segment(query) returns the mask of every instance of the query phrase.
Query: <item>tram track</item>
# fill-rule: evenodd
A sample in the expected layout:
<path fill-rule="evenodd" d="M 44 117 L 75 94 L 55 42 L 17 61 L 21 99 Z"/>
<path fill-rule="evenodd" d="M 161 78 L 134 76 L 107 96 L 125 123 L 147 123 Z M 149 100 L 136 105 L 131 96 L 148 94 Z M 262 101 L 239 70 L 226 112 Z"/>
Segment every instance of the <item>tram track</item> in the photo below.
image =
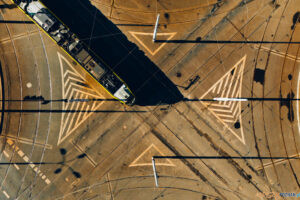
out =
<path fill-rule="evenodd" d="M 21 95 L 21 99 L 22 97 L 22 76 L 20 71 L 20 67 L 18 59 L 18 54 L 15 47 L 14 40 L 17 39 L 27 38 L 30 44 L 31 44 L 32 52 L 34 52 L 32 48 L 37 48 L 32 46 L 33 43 L 30 38 L 33 34 L 39 33 L 40 34 L 39 30 L 35 31 L 30 31 L 26 25 L 26 31 L 24 34 L 20 34 L 15 37 L 12 36 L 9 27 L 5 24 L 7 28 L 7 31 L 9 35 L 10 39 L 3 40 L 0 42 L 3 42 L 10 41 L 12 44 L 14 48 L 14 53 L 16 57 L 19 71 Z M 40 119 L 40 113 L 38 113 L 37 116 L 37 122 L 35 128 L 32 147 L 31 152 L 29 156 L 31 161 L 31 159 L 33 155 L 36 141 L 38 134 L 39 125 Z M 39 94 L 41 94 L 40 79 L 40 73 L 38 67 L 36 56 L 33 54 L 34 65 L 35 67 L 36 77 L 38 81 L 37 92 Z M 17 194 L 17 196 L 24 183 L 25 179 L 28 170 L 29 164 L 26 168 L 19 187 Z M 22 122 L 22 113 L 20 113 L 20 120 L 19 127 L 15 143 L 17 144 L 19 143 L 18 139 L 20 135 L 20 129 Z M 33 183 L 31 183 L 30 187 L 26 187 L 26 188 L 20 195 L 24 194 L 22 193 L 28 189 L 32 189 L 32 186 L 35 182 L 37 178 L 37 172 L 36 170 Z M 15 145 L 13 151 L 12 158 L 13 160 L 16 150 L 17 146 Z M 48 131 L 47 138 L 48 138 L 50 127 L 50 116 L 49 118 Z M 41 160 L 43 157 L 45 149 L 45 144 L 44 146 Z M 41 106 L 39 103 L 38 107 L 39 111 Z M 5 178 L 2 182 L 2 186 L 4 184 Z M 48 67 L 48 71 L 49 69 L 50 71 L 48 62 L 47 61 Z M 51 86 L 51 81 L 50 83 L 50 88 Z M 19 103 L 22 105 L 22 102 Z M 18 199 L 19 197 L 20 196 L 16 197 Z M 22 107 L 21 105 L 21 109 L 22 111 Z M 7 175 L 6 173 L 6 177 L 5 177 L 6 179 Z M 45 49 L 44 45 L 43 48 Z M 50 94 L 52 91 L 51 89 Z M 52 107 L 52 102 L 51 105 Z"/>
<path fill-rule="evenodd" d="M 167 148 L 170 148 L 174 153 L 174 151 L 178 153 L 175 147 L 168 143 L 168 141 L 161 135 L 157 132 L 153 134 L 156 135 L 157 138 L 169 145 L 171 146 Z M 198 174 L 198 178 L 199 177 L 204 180 L 205 180 L 205 177 L 201 176 L 198 172 L 196 168 L 195 170 L 191 163 L 187 162 L 188 163 L 184 163 L 195 173 Z M 219 155 L 227 155 L 225 151 L 224 151 L 214 144 L 213 145 L 213 141 L 210 141 L 208 137 L 207 140 L 207 141 L 211 143 L 213 146 L 213 147 L 218 149 L 222 153 Z M 235 162 L 232 162 L 232 160 L 228 161 L 238 170 L 240 170 L 240 166 Z M 222 180 L 222 178 L 219 174 L 215 174 L 212 169 L 210 169 L 221 181 L 227 184 L 229 184 L 225 181 L 224 181 L 225 179 Z M 247 180 L 248 176 L 243 171 L 239 171 L 241 176 Z M 154 113 L 151 114 L 159 120 L 160 122 L 163 117 L 164 116 L 158 116 Z M 51 117 L 49 117 L 49 128 L 50 126 L 50 121 Z M 45 50 L 45 45 L 43 44 L 44 52 Z M 253 109 L 252 110 L 252 118 L 253 116 Z M 201 132 L 199 134 L 203 136 Z M 50 82 L 50 87 L 51 85 L 51 80 Z M 253 108 L 254 107 L 252 105 L 251 108 Z M 49 72 L 49 75 L 51 78 L 50 74 Z M 175 110 L 179 111 L 175 108 Z M 183 114 L 182 114 L 183 118 L 184 117 Z M 254 131 L 254 135 L 255 135 L 255 131 Z M 231 148 L 234 148 L 231 146 L 230 144 Z M 259 150 L 258 148 L 258 152 L 259 154 Z M 159 106 L 155 107 L 158 108 Z M 260 51 L 260 50 L 261 49 L 257 50 Z M 256 185 L 253 183 L 252 183 L 252 184 Z M 48 66 L 49 68 L 49 63 Z M 175 134 L 174 132 L 173 134 Z M 254 127 L 253 129 L 254 130 Z M 256 143 L 256 140 L 255 141 Z M 257 143 L 256 144 L 257 146 Z"/>
<path fill-rule="evenodd" d="M 174 109 L 192 125 L 194 130 L 198 133 L 200 137 L 204 137 L 206 140 L 214 150 L 220 153 L 219 156 L 225 156 L 230 157 L 221 147 L 216 144 L 210 139 L 208 135 L 200 131 L 194 124 L 175 108 Z M 227 199 L 217 188 L 214 184 L 210 183 L 206 177 L 189 161 L 185 159 L 181 159 L 182 162 L 196 175 L 203 181 L 207 183 L 211 187 L 223 198 L 221 199 Z M 248 182 L 249 182 L 256 188 L 258 192 L 262 193 L 262 190 L 255 185 L 257 184 L 253 182 L 250 177 L 251 177 L 240 165 L 230 158 L 227 162 L 235 168 L 238 174 L 242 177 Z M 162 118 L 168 113 L 166 113 L 162 116 L 157 116 L 152 110 L 152 116 L 156 117 L 158 124 L 150 124 L 147 122 L 150 127 L 156 127 L 159 123 L 166 127 L 178 140 L 196 156 L 198 156 L 189 145 L 188 145 L 173 132 L 166 124 L 162 122 Z M 152 128 L 151 132 L 166 146 L 177 156 L 185 156 L 180 154 L 178 150 L 168 141 L 168 139 L 163 136 L 154 128 Z M 225 179 L 202 160 L 201 161 L 207 168 L 210 172 L 216 176 L 216 178 L 229 188 L 227 189 L 236 195 L 237 191 L 230 189 L 229 183 Z M 244 160 L 252 172 L 257 173 L 246 160 Z M 244 199 L 239 197 L 237 198 Z M 230 144 L 227 145 L 231 146 Z M 138 115 L 140 114 L 135 114 Z"/>
<path fill-rule="evenodd" d="M 243 177 L 247 179 L 249 177 L 247 175 L 243 175 L 243 174 L 242 172 L 241 176 L 245 176 Z M 235 164 L 234 163 L 234 165 L 235 165 Z M 237 168 L 238 168 L 238 167 L 237 166 Z M 254 185 L 255 185 L 255 184 L 254 183 Z"/>
<path fill-rule="evenodd" d="M 250 111 L 251 109 L 252 119 L 252 129 L 254 134 L 252 135 L 254 136 L 255 146 L 258 156 L 261 157 L 262 154 L 261 153 L 259 149 L 258 141 L 257 137 L 258 138 L 255 133 L 254 116 L 254 103 L 251 102 Z M 257 65 L 259 56 L 260 50 L 262 46 L 262 44 L 259 44 L 258 51 L 257 49 L 257 54 L 255 60 L 255 65 L 254 70 L 255 70 Z M 263 41 L 269 24 L 270 18 L 269 16 L 269 18 L 263 32 L 261 40 Z M 263 162 L 260 158 L 260 163 L 264 173 L 264 175 L 267 175 L 267 173 L 265 169 L 263 167 Z M 254 85 L 252 84 L 251 93 L 252 98 L 254 95 Z M 268 149 L 268 153 L 271 157 L 271 155 L 268 143 L 267 142 L 266 147 Z M 276 171 L 275 170 L 275 174 L 278 181 L 278 175 Z M 267 131 L 265 129 L 265 125 L 264 127 L 264 131 Z M 265 140 L 266 138 L 266 132 L 265 133 Z M 274 164 L 273 161 L 272 162 L 271 160 L 272 164 Z M 281 189 L 282 191 L 282 188 Z"/>
<path fill-rule="evenodd" d="M 125 181 L 135 179 L 153 179 L 153 176 L 151 175 L 146 175 L 142 176 L 128 176 L 120 178 L 113 179 L 111 180 L 107 180 L 90 185 L 76 190 L 66 194 L 60 197 L 55 197 L 55 200 L 63 199 L 69 197 L 67 196 L 73 195 L 73 196 L 77 193 L 91 190 L 92 189 L 95 187 L 104 186 L 102 185 L 109 184 L 111 181 L 112 183 L 116 182 Z M 195 179 L 186 178 L 173 176 L 166 176 L 162 175 L 161 178 L 180 180 L 185 180 L 194 182 L 201 183 L 199 180 Z M 210 194 L 199 191 L 194 190 L 190 190 L 192 191 L 196 193 L 202 194 L 212 198 L 219 198 L 216 196 L 214 196 Z M 182 189 L 183 191 L 187 191 L 189 190 L 188 188 L 170 187 L 159 187 L 163 189 L 173 189 L 171 188 L 178 189 Z M 146 187 L 149 189 L 153 189 L 153 187 Z"/>
<path fill-rule="evenodd" d="M 257 173 L 252 167 L 252 170 L 255 171 Z M 248 164 L 249 167 L 250 165 Z M 245 175 L 244 178 L 245 178 Z M 259 151 L 258 152 L 259 153 Z M 246 178 L 246 179 L 248 179 Z M 246 177 L 247 177 L 247 176 Z"/>
<path fill-rule="evenodd" d="M 161 139 L 162 139 L 162 138 L 161 137 Z"/>
<path fill-rule="evenodd" d="M 175 9 L 167 10 L 169 14 L 170 13 L 187 12 L 196 11 L 202 8 L 207 8 L 212 6 L 216 4 L 214 3 L 210 3 L 212 4 L 207 4 L 207 5 L 191 7 L 184 9 Z M 147 10 L 140 10 L 127 8 L 123 7 L 119 7 L 114 5 L 113 7 L 116 9 L 122 10 L 122 11 L 126 12 L 143 13 L 156 13 L 156 12 L 155 8 L 153 11 L 146 11 L 150 8 L 147 7 Z M 93 2 L 99 5 L 107 7 L 112 7 L 111 3 L 110 5 L 102 3 L 100 2 L 104 2 L 102 0 L 98 1 L 99 0 L 91 0 L 91 2 Z"/>
<path fill-rule="evenodd" d="M 19 193 L 24 183 L 26 172 L 28 169 L 30 170 L 29 166 L 27 166 L 25 173 L 22 179 L 22 182 L 17 193 L 17 195 L 16 199 L 17 199 L 29 189 L 32 192 L 34 186 L 36 182 L 38 176 L 38 172 L 41 166 L 41 165 L 42 164 L 38 165 L 38 170 L 33 173 L 35 173 L 34 182 L 33 180 L 29 187 L 28 185 L 19 195 Z M 33 138 L 32 148 L 29 157 L 31 161 L 31 159 L 33 155 L 36 143 L 36 139 L 37 139 L 40 122 L 40 112 L 38 112 L 37 118 L 37 122 L 35 130 L 35 135 Z M 37 59 L 35 55 L 33 54 L 33 58 L 36 70 L 36 74 L 38 85 L 37 92 L 37 96 L 41 96 L 42 95 L 40 83 L 41 83 L 40 76 L 39 68 L 37 63 Z M 42 42 L 42 47 L 45 54 L 47 65 L 48 70 L 50 70 L 47 54 L 41 33 L 39 29 L 38 29 L 37 33 L 38 33 Z M 27 38 L 30 44 L 34 44 L 33 43 L 30 38 L 28 27 L 26 25 L 27 31 Z M 46 148 L 45 145 L 42 148 L 42 153 L 41 157 L 40 162 L 42 162 Z M 51 113 L 50 113 L 48 126 L 47 131 L 47 137 L 48 139 L 50 128 L 50 119 Z M 42 109 L 41 108 L 41 104 L 38 104 L 38 110 Z M 34 51 L 33 48 L 35 47 L 31 46 L 31 52 L 35 52 Z M 50 102 L 51 107 L 52 106 L 52 102 Z M 51 79 L 52 78 L 48 79 L 51 80 Z M 47 143 L 48 142 L 44 143 L 47 144 Z M 49 76 L 50 78 L 50 73 Z M 50 84 L 51 86 L 51 81 Z M 50 92 L 52 91 L 51 89 Z"/>
<path fill-rule="evenodd" d="M 18 73 L 20 86 L 20 96 L 22 97 L 23 92 L 22 89 L 22 78 L 20 70 L 20 65 L 17 52 L 16 49 L 11 32 L 6 23 L 5 26 L 8 34 L 11 39 L 12 43 L 12 46 L 14 50 L 15 60 L 16 58 L 16 62 L 18 69 Z M 4 176 L 2 182 L 1 180 L 0 188 L 2 188 L 8 175 L 9 170 L 11 166 L 11 164 L 9 164 L 6 169 L 5 172 Z M 19 121 L 17 131 L 17 139 L 20 135 L 21 128 L 22 122 L 22 113 L 20 113 L 19 116 Z M 9 132 L 9 123 L 8 125 L 7 123 L 6 128 L 4 135 L 4 141 L 6 141 L 6 136 Z M 4 142 L 4 143 L 1 150 L 1 158 L 3 152 L 6 147 L 6 142 Z M 14 157 L 16 150 L 14 149 L 12 153 L 12 155 L 10 161 L 11 162 Z M 20 109 L 24 108 L 23 107 L 23 103 L 21 101 L 20 103 Z M 10 120 L 11 115 L 8 114 L 7 116 L 7 120 L 10 121 L 9 118 Z M 4 17 L 2 12 L 0 9 L 0 14 L 4 20 Z M 10 91 L 9 89 L 8 94 L 8 100 L 10 97 L 9 93 Z M 9 109 L 9 105 L 8 103 L 8 107 Z M 10 80 L 6 81 L 9 82 L 9 81 Z M 10 74 L 9 72 L 8 74 Z"/>
<path fill-rule="evenodd" d="M 268 133 L 266 128 L 265 115 L 264 107 L 266 106 L 264 102 L 262 102 L 261 105 L 263 109 L 261 110 L 262 114 L 263 125 L 264 131 L 265 140 L 266 144 L 265 145 L 268 150 L 268 154 L 270 155 L 271 159 L 271 164 L 274 170 L 275 175 L 278 183 L 280 182 L 279 180 L 279 176 L 280 176 L 275 165 L 277 165 L 276 164 L 272 158 L 272 153 L 270 147 L 269 140 L 267 134 Z M 261 154 L 259 147 L 258 142 L 255 130 L 254 123 L 253 124 L 252 122 L 253 134 L 254 132 L 255 146 L 259 157 Z M 274 34 L 273 41 L 277 34 L 279 29 L 281 20 L 289 1 L 285 4 L 285 7 L 280 16 L 280 21 L 279 21 Z M 266 71 L 268 69 L 270 56 L 272 52 L 272 49 L 273 45 L 272 43 L 271 47 L 268 52 L 267 59 L 264 70 Z M 262 44 L 260 44 L 258 48 L 255 65 L 254 69 L 257 69 L 257 64 L 259 55 L 262 48 Z M 251 106 L 252 120 L 254 122 L 254 112 L 253 108 L 254 106 L 252 102 L 251 101 Z M 266 169 L 264 167 L 262 160 L 260 160 L 261 166 L 263 170 L 265 175 L 267 175 Z M 264 98 L 265 96 L 265 86 L 263 83 L 262 88 L 262 92 Z M 265 36 L 267 28 L 268 28 L 269 20 L 268 23 L 265 29 L 262 39 L 263 40 Z M 254 81 L 252 81 L 252 87 L 251 92 L 253 97 L 254 85 Z M 291 165 L 290 160 L 288 161 L 289 163 L 292 171 L 294 174 L 294 170 Z M 281 189 L 281 191 L 284 191 L 280 183 L 279 186 Z M 285 144 L 284 145 L 284 151 L 287 152 Z M 281 130 L 281 134 L 283 134 L 282 129 Z M 279 114 L 280 112 L 280 107 L 279 109 Z M 278 105 L 280 106 L 279 102 Z M 287 50 L 288 52 L 288 47 Z"/>
<path fill-rule="evenodd" d="M 284 70 L 284 67 L 286 67 L 286 62 L 288 53 L 290 46 L 290 44 L 288 44 L 284 58 L 284 61 L 282 67 L 280 79 L 280 95 L 282 92 L 282 84 L 284 84 L 283 74 Z M 284 134 L 283 125 L 281 124 L 285 122 L 282 120 L 280 120 L 280 127 L 281 133 L 283 140 L 284 149 L 286 156 L 290 156 L 288 154 L 287 146 Z M 287 162 L 288 162 L 291 169 L 296 182 L 299 188 L 300 188 L 300 183 L 294 168 L 291 162 L 292 161 L 288 159 Z M 294 143 L 293 143 L 297 153 L 299 152 L 297 147 L 294 129 L 293 128 L 289 129 L 292 131 L 293 138 Z M 290 43 L 293 39 L 293 37 L 297 27 L 299 27 L 298 24 L 295 24 L 295 26 L 290 37 Z M 297 50 L 296 56 L 293 67 L 295 70 L 295 66 L 300 46 L 299 46 Z M 283 116 L 281 105 L 279 103 L 279 119 L 282 115 Z M 288 109 L 292 109 L 293 105 L 291 102 L 290 105 L 291 107 Z M 292 127 L 292 124 L 290 120 L 288 120 L 291 127 Z M 291 98 L 293 98 L 292 96 Z M 291 89 L 292 91 L 292 88 Z"/>

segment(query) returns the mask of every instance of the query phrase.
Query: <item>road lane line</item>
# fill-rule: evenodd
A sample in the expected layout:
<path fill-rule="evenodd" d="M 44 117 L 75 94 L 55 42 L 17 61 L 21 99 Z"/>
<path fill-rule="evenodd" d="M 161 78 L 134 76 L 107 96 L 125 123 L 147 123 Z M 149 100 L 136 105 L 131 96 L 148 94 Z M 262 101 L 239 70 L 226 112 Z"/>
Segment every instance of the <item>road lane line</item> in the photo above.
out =
<path fill-rule="evenodd" d="M 9 158 L 9 154 L 4 150 L 3 152 L 6 157 Z"/>
<path fill-rule="evenodd" d="M 14 167 L 18 170 L 21 169 L 15 164 L 14 163 Z"/>
<path fill-rule="evenodd" d="M 8 200 L 10 197 L 7 193 L 7 192 L 3 190 L 3 194 L 5 195 Z"/>
<path fill-rule="evenodd" d="M 300 121 L 299 116 L 300 118 L 299 114 L 300 110 L 299 111 L 299 106 L 300 102 L 298 101 L 296 105 L 297 110 L 297 114 L 298 128 L 299 136 L 300 134 Z M 297 93 L 297 99 L 299 99 L 299 98 L 300 94 L 299 96 L 300 90 L 299 92 L 300 88 L 300 71 L 298 74 L 298 78 Z"/>
<path fill-rule="evenodd" d="M 46 184 L 48 184 L 48 186 L 51 182 L 48 178 L 45 180 Z"/>
<path fill-rule="evenodd" d="M 29 158 L 26 156 L 23 157 L 24 161 L 29 162 Z"/>
<path fill-rule="evenodd" d="M 23 157 L 24 155 L 23 150 L 22 152 L 21 150 L 17 152 L 20 157 Z"/>

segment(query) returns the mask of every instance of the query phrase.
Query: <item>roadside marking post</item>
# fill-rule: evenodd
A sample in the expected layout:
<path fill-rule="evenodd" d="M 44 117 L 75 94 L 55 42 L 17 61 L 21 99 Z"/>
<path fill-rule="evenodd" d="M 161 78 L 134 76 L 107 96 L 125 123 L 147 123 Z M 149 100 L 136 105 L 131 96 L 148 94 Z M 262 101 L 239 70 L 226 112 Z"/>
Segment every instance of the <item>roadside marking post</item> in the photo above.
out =
<path fill-rule="evenodd" d="M 158 178 L 156 170 L 155 161 L 153 157 L 152 158 L 152 163 L 154 176 L 155 182 L 156 187 L 159 187 L 158 182 Z"/>
<path fill-rule="evenodd" d="M 154 29 L 153 38 L 153 42 L 155 42 L 156 38 L 157 30 L 160 16 L 160 14 L 158 14 L 157 17 Z"/>

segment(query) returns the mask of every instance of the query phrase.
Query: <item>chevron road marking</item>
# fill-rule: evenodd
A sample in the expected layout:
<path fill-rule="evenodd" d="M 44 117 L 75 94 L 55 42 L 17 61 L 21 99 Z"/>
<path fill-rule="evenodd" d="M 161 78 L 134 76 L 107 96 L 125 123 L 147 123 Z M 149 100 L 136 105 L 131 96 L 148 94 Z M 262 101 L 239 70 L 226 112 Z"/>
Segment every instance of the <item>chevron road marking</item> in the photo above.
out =
<path fill-rule="evenodd" d="M 152 37 L 149 37 L 149 42 L 151 39 L 151 44 L 153 44 L 152 41 L 153 34 L 154 33 L 141 32 L 129 31 L 129 32 L 143 47 L 153 56 L 167 44 L 168 43 L 162 43 L 153 51 L 149 49 L 151 48 L 147 46 L 138 36 L 142 35 L 143 36 L 152 36 Z M 166 39 L 168 40 L 172 39 L 176 34 L 178 32 L 174 32 L 170 33 L 158 33 L 155 35 L 160 36 L 170 36 Z"/>
<path fill-rule="evenodd" d="M 57 52 L 60 65 L 61 69 L 62 84 L 62 89 L 63 99 L 70 99 L 74 98 L 87 99 L 100 99 L 104 97 L 101 94 L 86 84 L 85 79 L 71 64 L 64 56 Z M 78 112 L 80 113 L 62 113 L 62 117 L 61 122 L 60 131 L 57 145 L 61 144 L 66 138 L 70 135 L 85 121 L 94 113 L 84 113 Z M 69 103 L 63 102 L 63 110 L 74 109 L 83 111 L 87 109 L 95 110 L 99 108 L 104 102 L 99 102 L 96 101 L 92 102 L 75 102 Z"/>
<path fill-rule="evenodd" d="M 152 153 L 156 152 L 156 156 L 157 154 L 164 157 L 164 154 L 152 143 L 149 147 L 142 152 L 129 166 L 129 167 L 144 166 L 152 166 L 152 157 L 155 155 Z M 166 161 L 164 162 L 156 162 L 155 166 L 176 166 L 168 159 L 161 159 L 161 161 Z"/>
<path fill-rule="evenodd" d="M 241 101 L 226 101 L 227 98 L 241 98 L 242 81 L 244 68 L 246 59 L 246 54 L 224 75 L 200 98 L 204 100 L 206 96 L 213 96 L 217 100 L 223 100 L 209 103 L 202 102 L 215 117 L 235 136 L 245 145 L 244 133 L 243 133 L 241 113 Z M 237 122 L 241 123 L 239 129 L 233 130 L 233 125 Z"/>

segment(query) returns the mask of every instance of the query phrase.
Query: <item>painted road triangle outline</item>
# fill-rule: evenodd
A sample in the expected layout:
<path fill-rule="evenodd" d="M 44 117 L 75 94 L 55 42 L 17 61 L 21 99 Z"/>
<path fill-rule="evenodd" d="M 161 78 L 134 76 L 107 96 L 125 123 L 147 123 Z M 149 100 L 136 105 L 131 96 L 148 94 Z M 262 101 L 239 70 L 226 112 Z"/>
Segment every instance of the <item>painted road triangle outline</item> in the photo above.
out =
<path fill-rule="evenodd" d="M 213 85 L 200 99 L 211 98 L 241 98 L 242 82 L 245 63 L 246 59 L 246 55 L 238 61 L 234 66 Z M 241 109 L 241 101 L 215 101 L 210 103 L 204 102 L 200 102 L 205 105 L 212 114 L 235 136 L 245 145 L 245 141 L 242 124 Z M 236 129 L 234 126 L 235 123 L 239 123 L 240 127 Z"/>
<path fill-rule="evenodd" d="M 155 156 L 164 156 L 164 154 L 152 143 L 149 147 L 142 152 L 129 166 L 129 167 L 144 166 L 152 166 L 152 157 Z M 158 159 L 155 163 L 156 166 L 176 166 L 168 159 Z"/>
<path fill-rule="evenodd" d="M 58 52 L 58 57 L 61 69 L 62 85 L 62 95 L 63 99 L 100 99 L 104 97 L 98 92 L 91 87 L 87 85 L 85 80 L 83 76 L 77 71 L 65 57 Z M 61 120 L 60 131 L 57 146 L 62 142 L 71 134 L 85 121 L 93 114 L 92 112 L 64 113 L 63 111 Z M 92 102 L 63 102 L 62 107 L 63 110 L 96 110 L 105 102 L 101 101 L 94 101 Z"/>
<path fill-rule="evenodd" d="M 151 40 L 151 44 L 152 42 L 153 33 L 141 32 L 129 31 L 129 32 L 144 48 L 153 56 L 167 44 L 168 43 L 161 43 L 155 50 L 151 50 L 150 47 L 143 42 L 142 39 L 139 38 L 139 36 L 152 36 L 148 38 Z M 170 36 L 165 40 L 169 40 L 171 39 L 175 36 L 177 32 L 172 32 L 170 33 L 157 33 L 157 38 L 159 38 L 161 36 Z"/>

